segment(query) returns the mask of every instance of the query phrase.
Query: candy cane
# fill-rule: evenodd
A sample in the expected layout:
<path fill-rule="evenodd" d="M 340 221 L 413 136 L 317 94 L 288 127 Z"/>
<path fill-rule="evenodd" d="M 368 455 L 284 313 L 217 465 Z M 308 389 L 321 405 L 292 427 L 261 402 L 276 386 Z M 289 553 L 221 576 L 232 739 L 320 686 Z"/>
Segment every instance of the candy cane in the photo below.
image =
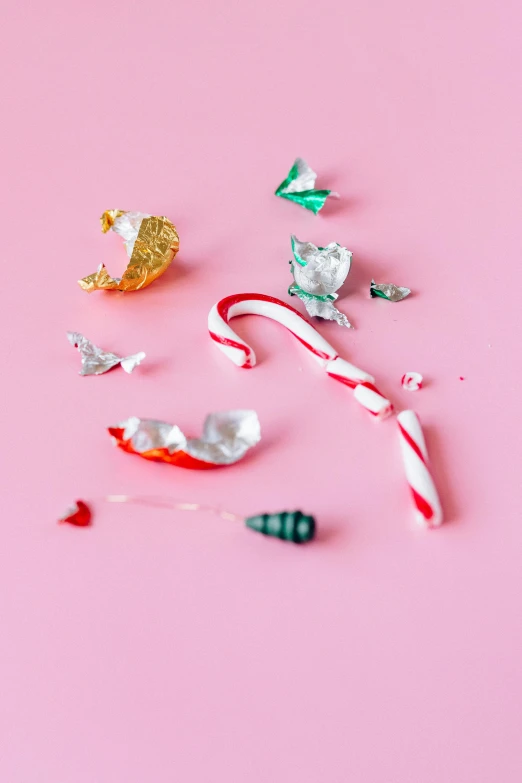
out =
<path fill-rule="evenodd" d="M 428 466 L 428 455 L 419 419 L 413 410 L 404 410 L 397 417 L 400 433 L 401 448 L 406 475 L 416 509 L 417 520 L 428 527 L 439 527 L 443 520 L 442 510 L 436 488 Z"/>
<path fill-rule="evenodd" d="M 248 314 L 256 314 L 265 316 L 282 324 L 299 340 L 318 363 L 324 368 L 329 376 L 347 385 L 354 390 L 354 396 L 360 404 L 376 417 L 382 419 L 389 415 L 393 409 L 392 404 L 378 390 L 374 385 L 374 378 L 337 355 L 335 350 L 300 313 L 280 300 L 263 294 L 248 293 L 229 296 L 221 300 L 211 309 L 208 319 L 209 333 L 220 349 L 239 367 L 252 368 L 256 363 L 254 350 L 232 330 L 228 322 L 233 317 Z"/>

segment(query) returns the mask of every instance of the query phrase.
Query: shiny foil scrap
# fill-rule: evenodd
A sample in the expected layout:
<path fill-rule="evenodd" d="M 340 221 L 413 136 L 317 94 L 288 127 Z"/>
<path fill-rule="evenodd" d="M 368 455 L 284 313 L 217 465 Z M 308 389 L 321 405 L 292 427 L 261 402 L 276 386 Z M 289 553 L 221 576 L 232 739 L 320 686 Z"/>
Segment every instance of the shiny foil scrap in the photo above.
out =
<path fill-rule="evenodd" d="M 154 420 L 132 417 L 114 427 L 108 429 L 116 445 L 126 452 L 138 455 L 145 459 L 163 462 L 191 469 L 207 469 L 234 464 L 243 458 L 252 446 L 257 444 L 261 437 L 259 421 L 256 412 L 249 410 L 234 410 L 209 414 L 205 421 L 201 438 L 188 438 L 177 425 Z"/>
<path fill-rule="evenodd" d="M 412 292 L 409 288 L 397 286 L 390 283 L 380 284 L 376 284 L 374 280 L 372 280 L 370 286 L 370 296 L 374 298 L 378 297 L 386 299 L 389 301 L 396 302 L 400 301 L 407 297 Z"/>
<path fill-rule="evenodd" d="M 289 295 L 296 295 L 304 302 L 307 312 L 312 316 L 316 316 L 328 320 L 334 320 L 340 325 L 350 328 L 351 325 L 346 315 L 340 312 L 333 304 L 339 295 L 335 292 L 343 285 L 350 270 L 352 257 L 352 252 L 334 242 L 325 247 L 318 247 L 310 242 L 301 242 L 293 234 L 291 240 L 292 250 L 294 258 L 290 262 L 294 283 L 289 289 Z"/>
<path fill-rule="evenodd" d="M 278 187 L 275 192 L 275 195 L 292 201 L 311 211 L 316 215 L 322 209 L 328 197 L 339 198 L 339 194 L 333 192 L 329 190 L 319 190 L 315 189 L 315 183 L 318 176 L 302 158 L 297 158 L 284 181 Z"/>
<path fill-rule="evenodd" d="M 78 281 L 81 288 L 88 292 L 100 290 L 134 291 L 147 287 L 166 271 L 179 249 L 179 238 L 175 226 L 165 217 L 159 217 L 137 212 L 127 212 L 119 210 L 110 210 L 103 213 L 100 220 L 103 233 L 112 230 L 124 239 L 126 250 L 130 260 L 122 278 L 112 278 L 103 264 L 99 266 L 96 272 Z"/>
<path fill-rule="evenodd" d="M 129 374 L 137 367 L 146 356 L 145 352 L 140 352 L 136 354 L 125 357 L 121 357 L 111 352 L 107 352 L 95 345 L 89 340 L 81 334 L 76 332 L 67 332 L 67 337 L 71 345 L 77 348 L 81 356 L 81 360 L 82 366 L 79 374 L 84 376 L 89 375 L 99 375 L 104 373 L 119 365 Z"/>
<path fill-rule="evenodd" d="M 65 513 L 58 521 L 61 524 L 70 524 L 79 527 L 86 527 L 90 525 L 92 520 L 92 515 L 89 507 L 83 500 L 77 500 L 71 507 L 67 509 Z"/>

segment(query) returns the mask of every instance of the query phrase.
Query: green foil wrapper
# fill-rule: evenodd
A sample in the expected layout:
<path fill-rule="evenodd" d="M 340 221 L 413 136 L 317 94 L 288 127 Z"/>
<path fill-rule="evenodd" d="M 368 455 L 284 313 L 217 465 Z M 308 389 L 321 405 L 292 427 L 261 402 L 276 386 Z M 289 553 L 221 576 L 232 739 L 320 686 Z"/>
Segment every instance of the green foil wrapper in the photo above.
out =
<path fill-rule="evenodd" d="M 326 201 L 329 196 L 338 197 L 338 195 L 329 190 L 323 190 L 315 189 L 315 183 L 317 175 L 302 158 L 297 158 L 284 181 L 278 187 L 275 192 L 275 195 L 294 202 L 316 214 L 322 209 Z"/>

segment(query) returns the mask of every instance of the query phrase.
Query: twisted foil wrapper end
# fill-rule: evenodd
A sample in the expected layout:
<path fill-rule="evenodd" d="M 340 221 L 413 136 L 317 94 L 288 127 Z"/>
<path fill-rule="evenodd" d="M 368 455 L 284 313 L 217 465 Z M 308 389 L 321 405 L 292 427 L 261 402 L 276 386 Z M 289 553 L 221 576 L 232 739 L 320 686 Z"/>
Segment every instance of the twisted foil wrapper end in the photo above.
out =
<path fill-rule="evenodd" d="M 103 213 L 101 220 L 101 226 L 104 233 L 111 229 L 121 234 L 126 241 L 127 248 L 132 249 L 128 266 L 121 278 L 112 278 L 103 264 L 99 266 L 96 272 L 78 281 L 81 288 L 90 293 L 96 290 L 134 291 L 147 287 L 166 271 L 179 249 L 179 237 L 175 227 L 166 217 L 148 216 L 141 217 L 139 213 L 130 213 L 119 210 L 110 210 Z M 120 227 L 119 223 L 124 220 L 126 215 L 134 217 L 133 225 Z M 136 235 L 135 223 L 140 224 Z"/>
<path fill-rule="evenodd" d="M 78 283 L 82 289 L 90 293 L 96 290 L 118 290 L 118 280 L 111 277 L 108 273 L 104 264 L 100 264 L 96 272 L 78 281 Z"/>
<path fill-rule="evenodd" d="M 296 295 L 304 304 L 309 316 L 323 318 L 321 319 L 336 321 L 339 326 L 343 326 L 349 328 L 353 327 L 347 316 L 336 308 L 333 303 L 332 299 L 335 295 L 330 298 L 328 296 L 322 297 L 317 297 L 309 294 L 301 289 L 296 284 L 289 287 L 288 292 L 291 296 Z"/>
<path fill-rule="evenodd" d="M 143 351 L 126 357 L 121 357 L 111 352 L 104 351 L 78 332 L 67 332 L 67 337 L 69 342 L 72 346 L 77 348 L 81 356 L 82 367 L 79 374 L 83 376 L 90 375 L 99 375 L 104 373 L 121 364 L 122 369 L 129 374 L 142 362 L 146 355 Z"/>

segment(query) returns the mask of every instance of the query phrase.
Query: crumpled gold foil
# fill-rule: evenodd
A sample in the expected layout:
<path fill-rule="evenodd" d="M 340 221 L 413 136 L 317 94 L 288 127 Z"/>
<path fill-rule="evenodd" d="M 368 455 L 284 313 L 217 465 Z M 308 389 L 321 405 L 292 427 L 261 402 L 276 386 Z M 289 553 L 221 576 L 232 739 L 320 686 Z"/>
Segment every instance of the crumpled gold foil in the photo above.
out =
<path fill-rule="evenodd" d="M 127 268 L 121 278 L 112 278 L 102 263 L 96 272 L 78 281 L 81 288 L 89 293 L 96 290 L 134 291 L 147 287 L 166 271 L 179 249 L 179 237 L 175 227 L 166 217 L 148 216 L 143 218 L 134 245 Z M 102 229 L 104 233 L 114 226 L 115 221 L 127 212 L 119 210 L 108 210 L 100 217 Z"/>

